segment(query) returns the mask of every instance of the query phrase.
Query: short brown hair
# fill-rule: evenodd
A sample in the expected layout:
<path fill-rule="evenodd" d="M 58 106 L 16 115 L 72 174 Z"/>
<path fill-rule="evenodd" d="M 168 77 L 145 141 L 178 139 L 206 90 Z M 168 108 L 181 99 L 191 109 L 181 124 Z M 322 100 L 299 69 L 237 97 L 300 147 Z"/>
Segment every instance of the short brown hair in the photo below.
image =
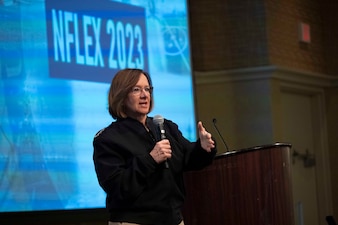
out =
<path fill-rule="evenodd" d="M 126 118 L 127 116 L 125 108 L 125 101 L 128 97 L 128 95 L 132 89 L 137 83 L 141 75 L 144 74 L 147 78 L 149 84 L 152 88 L 152 82 L 149 74 L 140 69 L 133 69 L 127 68 L 117 72 L 111 82 L 108 97 L 108 109 L 110 114 L 114 119 L 121 118 Z M 153 108 L 153 95 L 151 92 L 149 113 Z"/>

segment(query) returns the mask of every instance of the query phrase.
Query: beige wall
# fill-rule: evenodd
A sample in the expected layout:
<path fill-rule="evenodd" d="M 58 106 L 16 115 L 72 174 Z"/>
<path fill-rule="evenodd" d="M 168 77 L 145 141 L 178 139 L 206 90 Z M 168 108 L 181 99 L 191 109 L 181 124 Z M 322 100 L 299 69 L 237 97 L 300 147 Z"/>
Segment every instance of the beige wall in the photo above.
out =
<path fill-rule="evenodd" d="M 248 75 L 256 76 L 252 72 L 239 70 L 232 73 L 219 71 L 218 73 L 206 72 L 195 72 L 196 82 L 196 91 L 197 117 L 203 121 L 214 135 L 219 147 L 219 151 L 223 152 L 226 150 L 219 135 L 217 133 L 212 124 L 212 119 L 217 118 L 217 126 L 226 142 L 230 150 L 236 150 L 253 146 L 265 144 L 270 144 L 274 142 L 273 133 L 271 106 L 271 90 L 269 78 L 258 78 L 256 77 L 248 79 Z M 240 75 L 241 79 L 237 79 Z"/>
<path fill-rule="evenodd" d="M 327 115 L 328 133 L 329 152 L 331 172 L 331 179 L 333 199 L 334 214 L 336 219 L 338 216 L 338 178 L 338 122 L 338 88 L 337 87 L 331 88 L 326 89 L 326 111 Z"/>

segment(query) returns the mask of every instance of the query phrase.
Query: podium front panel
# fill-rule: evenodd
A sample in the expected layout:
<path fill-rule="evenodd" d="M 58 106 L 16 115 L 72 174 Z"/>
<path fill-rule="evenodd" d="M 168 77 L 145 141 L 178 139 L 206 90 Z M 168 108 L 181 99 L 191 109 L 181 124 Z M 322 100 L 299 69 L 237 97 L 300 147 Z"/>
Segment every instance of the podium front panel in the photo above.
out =
<path fill-rule="evenodd" d="M 183 210 L 184 220 L 186 225 L 268 225 L 294 225 L 291 177 L 290 170 L 290 144 L 277 144 L 262 146 L 224 153 L 216 156 L 213 164 L 202 170 L 198 171 L 193 171 L 185 173 L 185 180 L 187 196 Z"/>

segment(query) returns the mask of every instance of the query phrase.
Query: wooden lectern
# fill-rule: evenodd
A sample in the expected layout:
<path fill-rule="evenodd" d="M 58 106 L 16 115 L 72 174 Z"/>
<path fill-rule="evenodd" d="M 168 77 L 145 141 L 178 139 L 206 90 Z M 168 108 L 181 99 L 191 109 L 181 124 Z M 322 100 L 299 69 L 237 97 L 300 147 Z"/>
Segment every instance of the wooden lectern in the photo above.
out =
<path fill-rule="evenodd" d="M 291 176 L 290 154 L 291 144 L 277 143 L 276 144 L 260 146 L 241 150 L 228 152 L 217 155 L 212 165 L 200 171 L 187 172 L 185 175 L 185 180 L 187 196 L 183 211 L 185 225 L 293 225 L 294 223 Z"/>

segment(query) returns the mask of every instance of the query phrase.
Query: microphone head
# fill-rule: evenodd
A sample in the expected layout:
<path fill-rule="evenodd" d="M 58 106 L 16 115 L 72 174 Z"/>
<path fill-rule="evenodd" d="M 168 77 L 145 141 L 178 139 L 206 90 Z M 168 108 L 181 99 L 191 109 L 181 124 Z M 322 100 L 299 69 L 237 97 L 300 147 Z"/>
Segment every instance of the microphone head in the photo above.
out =
<path fill-rule="evenodd" d="M 155 115 L 153 118 L 153 120 L 154 124 L 159 125 L 164 123 L 164 118 L 160 115 Z"/>
<path fill-rule="evenodd" d="M 216 118 L 213 118 L 212 122 L 215 124 L 217 122 Z"/>

